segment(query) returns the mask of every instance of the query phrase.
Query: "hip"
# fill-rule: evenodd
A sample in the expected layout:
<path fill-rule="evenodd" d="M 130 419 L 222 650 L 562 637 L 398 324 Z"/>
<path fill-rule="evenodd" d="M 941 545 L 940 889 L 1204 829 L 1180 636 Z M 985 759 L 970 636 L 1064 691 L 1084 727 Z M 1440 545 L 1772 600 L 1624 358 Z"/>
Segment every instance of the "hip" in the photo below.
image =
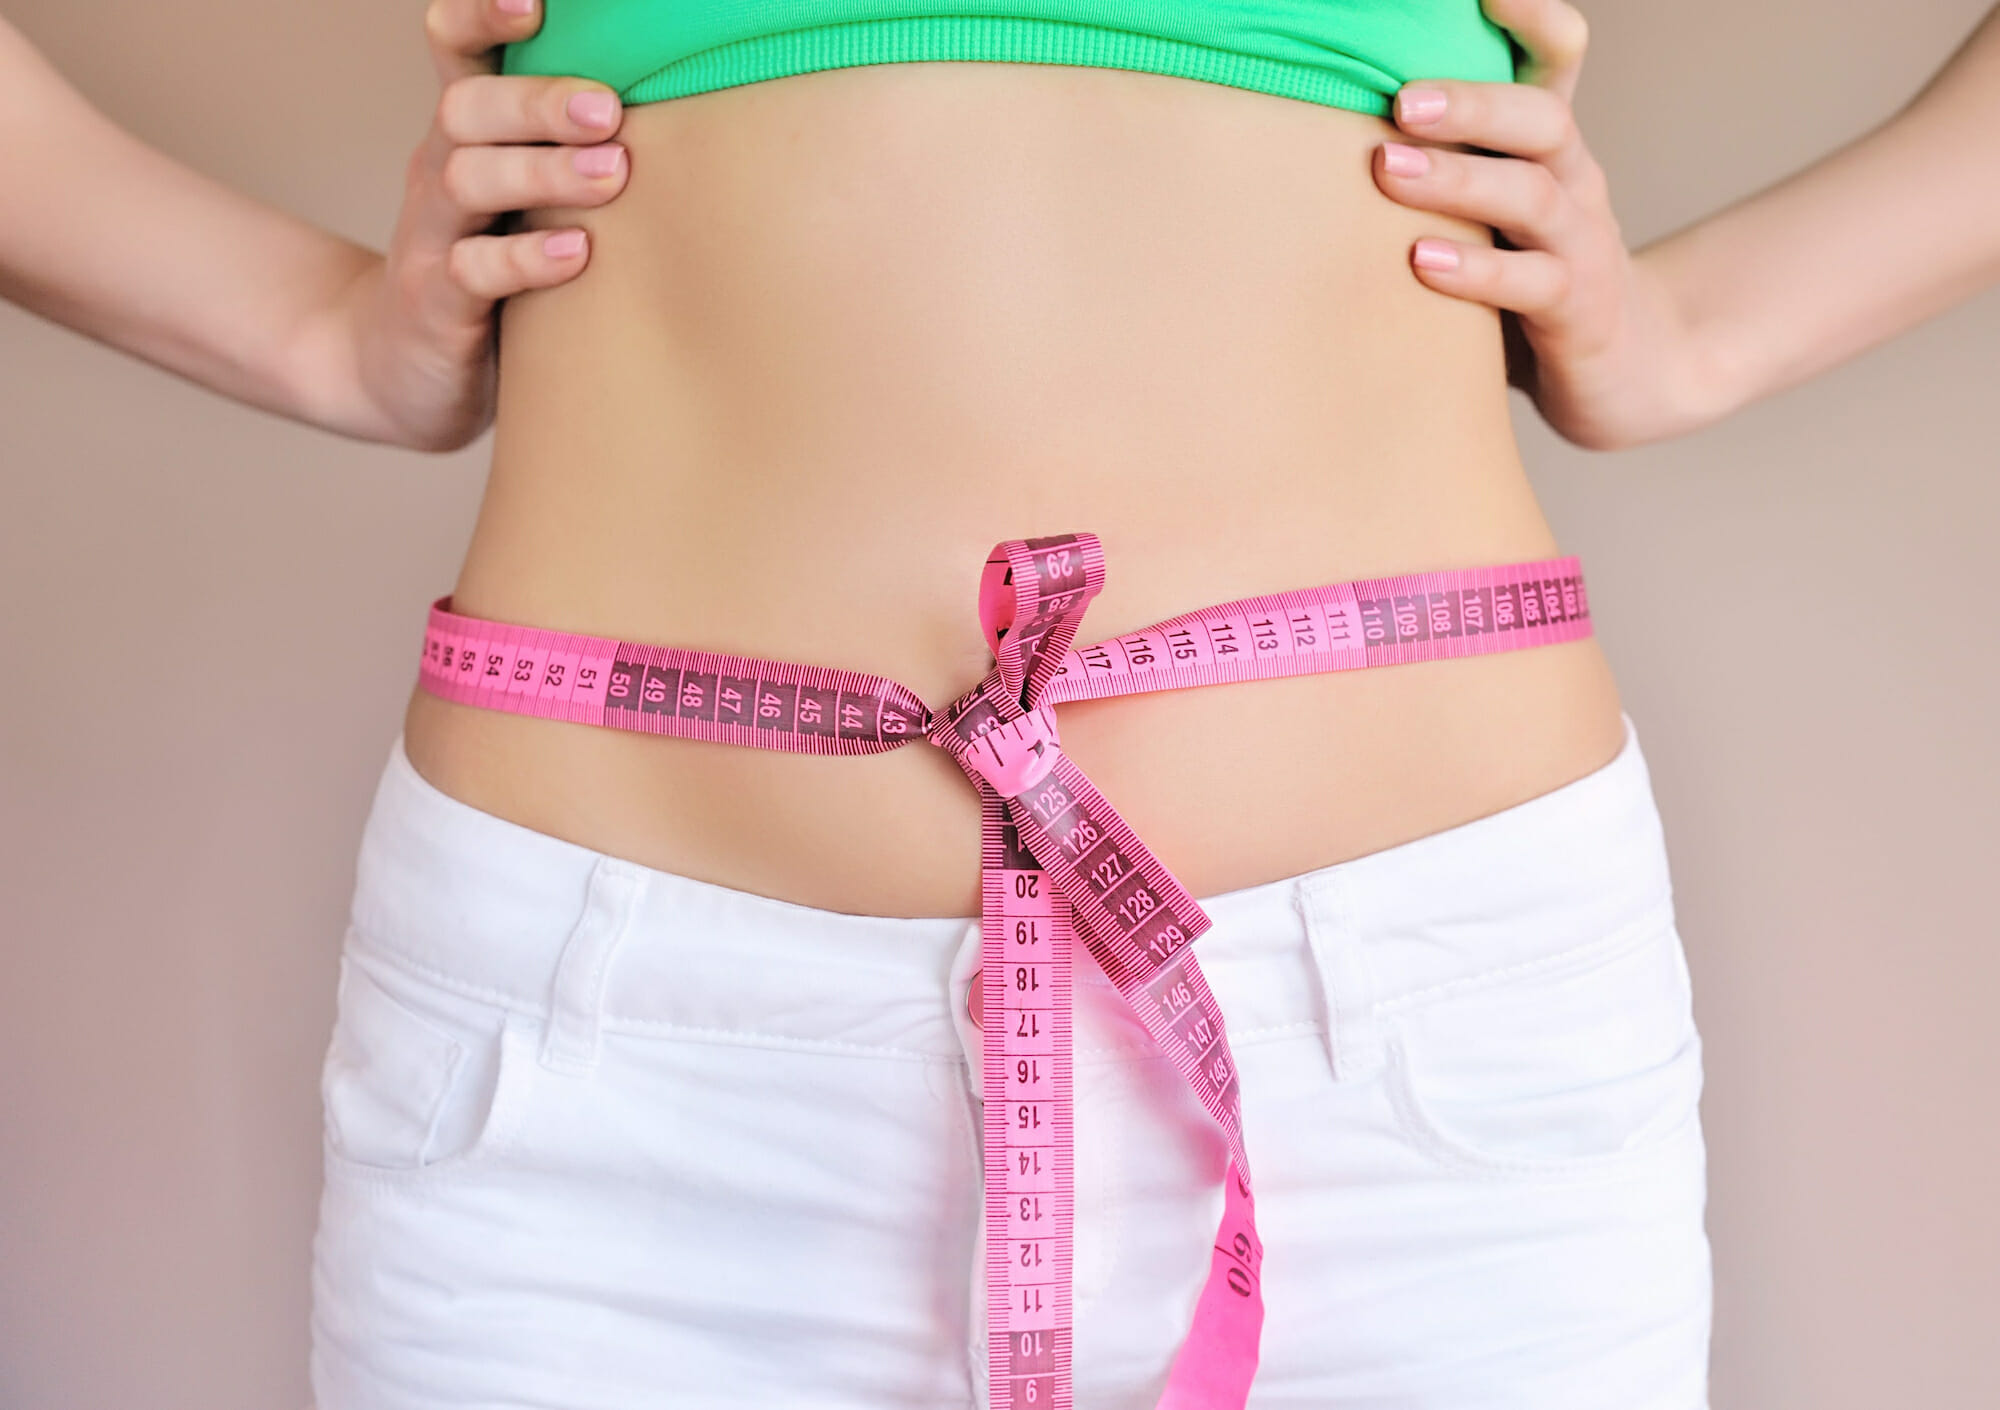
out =
<path fill-rule="evenodd" d="M 842 915 L 717 886 L 593 852 L 472 809 L 423 783 L 399 747 L 389 760 L 364 837 L 327 1080 L 327 1186 L 315 1252 L 314 1385 L 325 1410 L 535 1400 L 609 1407 L 671 1391 L 679 1405 L 935 1406 L 980 1404 L 978 1036 L 963 1016 L 980 928 L 967 918 Z M 1267 1247 L 1265 1352 L 1250 1404 L 1435 1404 L 1697 1407 L 1703 1403 L 1709 1298 L 1698 1102 L 1702 1068 L 1663 838 L 1636 732 L 1623 718 L 1624 744 L 1603 767 L 1524 804 L 1353 860 L 1202 900 L 1216 924 L 1197 946 L 1236 1048 Z M 1080 973 L 1076 996 L 1076 1368 L 1080 1404 L 1151 1406 L 1202 1283 L 1226 1151 L 1210 1123 L 1109 984 Z"/>

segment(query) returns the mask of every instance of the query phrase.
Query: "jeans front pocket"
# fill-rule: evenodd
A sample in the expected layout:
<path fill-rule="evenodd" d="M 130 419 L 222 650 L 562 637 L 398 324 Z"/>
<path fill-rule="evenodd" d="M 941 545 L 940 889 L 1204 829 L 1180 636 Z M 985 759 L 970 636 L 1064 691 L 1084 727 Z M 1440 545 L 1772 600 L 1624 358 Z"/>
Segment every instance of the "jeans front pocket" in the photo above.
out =
<path fill-rule="evenodd" d="M 1699 1127 L 1698 1107 L 1702 1084 L 1701 1041 L 1693 1019 L 1688 968 L 1669 899 L 1603 941 L 1537 963 L 1388 1006 L 1386 1082 L 1405 1135 L 1430 1158 L 1457 1171 L 1496 1178 L 1549 1179 L 1614 1176 L 1643 1166 L 1656 1151 Z"/>
<path fill-rule="evenodd" d="M 378 1182 L 429 1179 L 485 1161 L 517 1139 L 536 1065 L 533 1023 L 496 1005 L 459 994 L 397 964 L 357 950 L 351 936 L 341 955 L 336 1023 L 322 1069 L 325 1162 L 328 1176 L 350 1175 Z"/>

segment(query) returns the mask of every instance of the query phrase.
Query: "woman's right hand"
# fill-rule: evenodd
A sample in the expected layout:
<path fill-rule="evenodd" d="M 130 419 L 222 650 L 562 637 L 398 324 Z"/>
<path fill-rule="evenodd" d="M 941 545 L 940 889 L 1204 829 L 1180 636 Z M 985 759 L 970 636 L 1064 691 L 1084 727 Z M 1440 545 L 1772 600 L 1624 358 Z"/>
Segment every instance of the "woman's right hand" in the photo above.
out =
<path fill-rule="evenodd" d="M 468 295 L 489 300 L 566 281 L 579 274 L 588 255 L 587 232 L 580 226 L 560 226 L 512 235 L 492 233 L 498 217 L 508 212 L 550 207 L 588 208 L 608 202 L 622 190 L 628 174 L 623 148 L 613 140 L 622 120 L 622 106 L 614 91 L 603 83 L 570 77 L 501 76 L 498 72 L 501 47 L 533 37 L 542 22 L 542 0 L 430 0 L 424 28 L 441 91 L 431 130 L 409 160 L 406 213 L 453 233 L 447 256 L 453 279 Z"/>
<path fill-rule="evenodd" d="M 1414 275 L 1432 290 L 1501 309 L 1510 383 L 1527 393 L 1550 425 L 1571 442 L 1592 449 L 1622 448 L 1692 429 L 1706 418 L 1698 388 L 1697 350 L 1657 275 L 1628 252 L 1610 203 L 1605 175 L 1577 128 L 1570 103 L 1583 63 L 1589 33 L 1583 15 L 1563 0 L 1482 0 L 1486 16 L 1510 33 L 1526 55 L 1512 84 L 1422 79 L 1399 90 L 1393 119 L 1403 131 L 1428 142 L 1469 144 L 1482 154 L 1386 142 L 1374 166 L 1379 188 L 1399 203 L 1488 224 L 1497 232 L 1494 246 L 1425 236 L 1410 252 Z"/>
<path fill-rule="evenodd" d="M 540 0 L 431 0 L 424 25 L 442 90 L 430 130 L 407 162 L 404 203 L 388 248 L 385 270 L 357 315 L 356 334 L 364 395 L 402 443 L 440 449 L 463 445 L 491 419 L 496 368 L 493 336 L 497 301 L 526 290 L 552 287 L 576 278 L 589 258 L 588 232 L 575 224 L 506 234 L 497 224 L 511 210 L 598 207 L 621 193 L 630 170 L 623 147 L 614 141 L 623 108 L 609 86 L 579 78 L 499 75 L 499 46 L 529 38 L 542 23 Z"/>
<path fill-rule="evenodd" d="M 510 294 L 573 280 L 589 257 L 580 225 L 516 235 L 493 232 L 499 213 L 536 207 L 595 208 L 624 189 L 627 164 L 615 137 L 623 113 L 611 89 L 585 80 L 496 75 L 497 46 L 527 38 L 540 24 L 539 0 L 434 0 L 426 27 L 444 90 L 429 131 L 405 169 L 405 198 L 387 257 L 228 188 L 173 160 L 115 125 L 74 89 L 22 35 L 0 17 L 0 297 L 226 395 L 349 436 L 435 451 L 463 446 L 491 420 L 495 377 L 495 304 Z"/>

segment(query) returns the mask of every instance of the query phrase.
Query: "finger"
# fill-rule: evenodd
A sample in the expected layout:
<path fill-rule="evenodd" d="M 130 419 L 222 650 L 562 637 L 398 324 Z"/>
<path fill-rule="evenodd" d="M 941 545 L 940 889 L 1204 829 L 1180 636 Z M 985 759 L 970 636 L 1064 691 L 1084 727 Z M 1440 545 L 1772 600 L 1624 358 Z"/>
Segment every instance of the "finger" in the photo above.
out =
<path fill-rule="evenodd" d="M 430 51 L 440 82 L 446 83 L 469 74 L 494 72 L 498 67 L 498 47 L 527 39 L 541 27 L 540 0 L 430 0 L 423 20 Z"/>
<path fill-rule="evenodd" d="M 1558 152 L 1576 138 L 1577 131 L 1570 105 L 1558 95 L 1544 89 L 1509 83 L 1485 83 L 1447 79 L 1425 79 L 1404 86 L 1396 95 L 1393 118 L 1400 129 L 1427 141 L 1457 143 L 1538 160 Z"/>
<path fill-rule="evenodd" d="M 447 267 L 452 281 L 470 298 L 490 303 L 528 290 L 552 287 L 576 278 L 588 262 L 589 244 L 587 232 L 574 228 L 501 236 L 481 235 L 460 239 L 451 249 Z"/>
<path fill-rule="evenodd" d="M 1580 134 L 1569 101 L 1549 90 L 1517 84 L 1495 84 L 1445 80 L 1422 80 L 1398 91 L 1393 114 L 1398 127 L 1429 142 L 1455 143 L 1542 163 L 1559 179 L 1583 194 L 1595 189 L 1603 175 Z"/>
<path fill-rule="evenodd" d="M 1564 252 L 1579 228 L 1577 203 L 1544 165 L 1509 157 L 1487 157 L 1384 142 L 1378 152 L 1374 170 L 1381 189 L 1400 203 L 1492 226 L 1518 246 Z"/>
<path fill-rule="evenodd" d="M 1426 236 L 1413 244 L 1410 263 L 1416 275 L 1425 285 L 1447 294 L 1522 314 L 1529 318 L 1554 316 L 1563 308 L 1572 283 L 1568 261 L 1544 251 L 1513 251 Z"/>
<path fill-rule="evenodd" d="M 1482 9 L 1489 20 L 1507 31 L 1527 56 L 1516 67 L 1516 82 L 1554 91 L 1567 101 L 1573 98 L 1588 44 L 1588 22 L 1583 14 L 1564 0 L 1482 0 Z"/>
<path fill-rule="evenodd" d="M 439 130 L 455 146 L 549 142 L 579 145 L 602 142 L 617 130 L 622 120 L 622 107 L 615 93 L 604 85 L 566 77 L 503 76 L 479 73 L 449 83 L 440 94 L 435 123 Z"/>
<path fill-rule="evenodd" d="M 478 146 L 456 148 L 445 160 L 440 178 L 442 189 L 453 208 L 467 216 L 491 216 L 507 211 L 552 207 L 595 207 L 615 197 L 623 189 L 630 170 L 623 146 L 611 143 L 585 147 L 561 148 Z"/>

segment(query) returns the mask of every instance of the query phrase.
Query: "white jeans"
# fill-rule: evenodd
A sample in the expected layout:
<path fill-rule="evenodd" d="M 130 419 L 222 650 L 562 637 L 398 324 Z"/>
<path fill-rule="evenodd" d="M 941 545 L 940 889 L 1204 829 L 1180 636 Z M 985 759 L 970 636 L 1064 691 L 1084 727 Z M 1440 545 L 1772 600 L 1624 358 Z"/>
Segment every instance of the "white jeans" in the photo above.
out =
<path fill-rule="evenodd" d="M 397 741 L 364 835 L 324 1088 L 326 1181 L 315 1248 L 312 1376 L 320 1410 L 535 1407 L 557 1410 L 912 1410 L 984 1404 L 977 1037 L 962 1015 L 979 939 L 977 920 L 877 918 L 820 911 L 653 870 L 533 832 L 457 802 L 420 779 Z M 1235 1046 L 1265 1259 L 1266 1325 L 1252 1405 L 1370 1410 L 1697 1410 L 1705 1405 L 1710 1296 L 1697 1033 L 1650 777 L 1629 718 L 1624 751 L 1602 770 L 1502 813 L 1338 865 L 1202 900 L 1216 924 L 1197 947 Z M 1075 1378 L 1077 1410 L 1151 1410 L 1206 1273 L 1225 1159 L 1218 1132 L 1081 953 L 1077 980 Z"/>

